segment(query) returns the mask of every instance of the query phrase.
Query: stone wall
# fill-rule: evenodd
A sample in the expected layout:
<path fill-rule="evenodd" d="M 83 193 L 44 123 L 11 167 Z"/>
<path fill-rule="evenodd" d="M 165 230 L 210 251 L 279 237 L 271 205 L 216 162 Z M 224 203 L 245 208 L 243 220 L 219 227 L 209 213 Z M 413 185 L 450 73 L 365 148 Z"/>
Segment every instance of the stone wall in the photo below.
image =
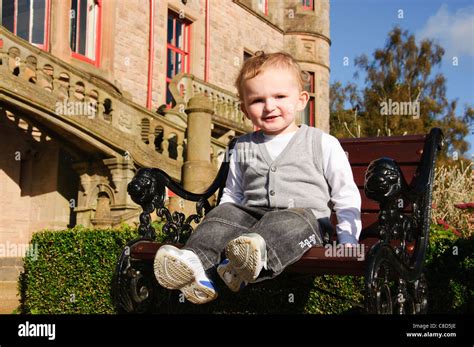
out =
<path fill-rule="evenodd" d="M 274 27 L 263 21 L 256 15 L 251 13 L 240 6 L 230 1 L 222 1 L 217 5 L 214 1 L 210 11 L 211 19 L 210 65 L 211 67 L 209 82 L 214 84 L 222 88 L 235 92 L 234 83 L 243 60 L 244 49 L 251 53 L 262 50 L 266 52 L 272 52 L 284 50 L 284 45 L 283 34 Z"/>
<path fill-rule="evenodd" d="M 233 83 L 243 59 L 244 50 L 253 53 L 259 50 L 270 52 L 284 50 L 296 56 L 299 60 L 308 64 L 314 64 L 309 69 L 315 73 L 319 88 L 316 99 L 317 124 L 327 131 L 329 114 L 327 103 L 329 84 L 329 0 L 314 1 L 315 7 L 313 11 L 303 10 L 300 0 L 269 1 L 267 16 L 258 10 L 256 0 L 227 0 L 223 1 L 209 1 L 210 30 L 209 37 L 209 82 L 234 93 Z M 67 33 L 69 29 L 69 6 L 62 1 L 52 0 L 51 53 L 64 60 L 86 71 L 102 77 L 110 82 L 119 86 L 126 96 L 142 106 L 146 106 L 148 77 L 150 5 L 148 0 L 126 1 L 111 0 L 103 2 L 101 60 L 101 65 L 97 67 L 72 57 Z M 178 0 L 167 1 L 155 1 L 154 14 L 154 55 L 152 97 L 152 109 L 155 110 L 165 102 L 166 95 L 167 31 L 167 22 L 169 10 L 191 22 L 190 73 L 204 80 L 205 73 L 206 13 L 206 0 L 188 0 L 185 4 Z"/>
<path fill-rule="evenodd" d="M 42 138 L 43 143 L 36 142 L 37 140 L 20 129 L 14 127 L 4 119 L 0 121 L 0 149 L 0 196 L 0 244 L 4 245 L 8 242 L 9 255 L 14 256 L 15 249 L 22 253 L 23 244 L 27 244 L 30 240 L 32 233 L 45 228 L 54 229 L 63 229 L 69 224 L 70 218 L 69 197 L 63 195 L 64 187 L 58 187 L 58 167 L 60 159 L 60 151 L 58 143 L 51 139 Z M 77 191 L 77 186 L 68 188 L 74 189 Z"/>
<path fill-rule="evenodd" d="M 114 75 L 115 80 L 119 82 L 120 87 L 131 95 L 133 101 L 143 106 L 146 105 L 147 89 L 148 54 L 149 50 L 149 0 L 137 0 L 133 2 L 133 7 L 129 1 L 118 1 L 115 14 L 116 18 L 116 31 L 114 37 L 115 44 Z"/>

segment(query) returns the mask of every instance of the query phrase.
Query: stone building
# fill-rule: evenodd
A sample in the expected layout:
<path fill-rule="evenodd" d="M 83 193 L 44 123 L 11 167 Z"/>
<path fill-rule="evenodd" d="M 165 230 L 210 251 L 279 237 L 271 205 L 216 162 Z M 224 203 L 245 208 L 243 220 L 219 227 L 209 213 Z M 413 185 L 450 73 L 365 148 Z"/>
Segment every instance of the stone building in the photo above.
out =
<path fill-rule="evenodd" d="M 307 89 L 312 97 L 300 121 L 329 131 L 329 0 L 164 0 L 0 0 L 0 244 L 4 252 L 0 256 L 0 281 L 16 278 L 20 264 L 11 259 L 22 256 L 13 252 L 29 242 L 32 233 L 42 229 L 61 229 L 78 224 L 101 227 L 136 221 L 139 210 L 127 195 L 126 186 L 138 167 L 160 167 L 189 189 L 200 190 L 205 186 L 218 166 L 219 157 L 232 137 L 252 130 L 252 126 L 240 110 L 233 83 L 242 62 L 257 51 L 286 51 L 294 55 L 307 73 Z M 196 122 L 188 124 L 194 113 Z"/>

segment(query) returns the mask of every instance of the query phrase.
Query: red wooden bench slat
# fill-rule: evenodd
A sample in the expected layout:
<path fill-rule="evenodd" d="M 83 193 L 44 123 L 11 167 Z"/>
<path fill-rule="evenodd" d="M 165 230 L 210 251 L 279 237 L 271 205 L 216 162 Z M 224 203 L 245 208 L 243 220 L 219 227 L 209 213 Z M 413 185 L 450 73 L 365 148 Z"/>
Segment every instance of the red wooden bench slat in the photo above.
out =
<path fill-rule="evenodd" d="M 360 259 L 357 255 L 351 256 L 340 256 L 340 254 L 333 254 L 332 256 L 327 254 L 327 248 L 320 246 L 312 247 L 297 263 L 293 264 L 289 267 L 290 271 L 301 273 L 318 274 L 353 275 L 359 276 L 364 275 L 365 268 L 365 262 L 366 256 L 370 249 L 379 239 L 373 237 L 361 240 L 360 245 L 364 245 L 364 257 Z M 161 244 L 148 241 L 140 241 L 132 247 L 130 254 L 132 259 L 137 260 L 153 261 L 155 255 Z M 180 248 L 181 245 L 174 245 Z"/>
<path fill-rule="evenodd" d="M 315 268 L 321 269 L 322 273 L 327 273 L 329 268 L 334 270 L 334 274 L 341 274 L 362 275 L 364 270 L 364 261 L 357 260 L 357 257 L 326 257 L 325 254 L 326 249 L 320 246 L 311 248 L 299 261 L 291 266 L 292 271 L 295 271 L 305 273 L 314 273 Z M 131 258 L 137 260 L 153 261 L 157 251 L 161 244 L 148 241 L 141 241 L 131 247 Z M 365 253 L 367 253 L 370 248 L 377 240 L 376 238 L 368 238 L 360 242 L 365 245 Z M 174 245 L 180 247 L 183 245 Z M 309 271 L 311 267 L 313 271 Z"/>
<path fill-rule="evenodd" d="M 366 166 L 371 161 L 381 157 L 390 157 L 395 160 L 400 164 L 410 164 L 417 165 L 421 156 L 424 144 L 425 136 L 414 135 L 416 136 L 408 136 L 383 138 L 347 139 L 340 140 L 341 145 L 348 154 L 348 156 L 351 166 L 354 165 Z"/>
<path fill-rule="evenodd" d="M 321 274 L 326 274 L 328 273 L 340 275 L 357 275 L 359 276 L 364 274 L 365 256 L 373 245 L 379 240 L 376 238 L 368 238 L 361 241 L 359 245 L 364 245 L 364 258 L 361 260 L 354 256 L 326 256 L 327 249 L 321 246 L 313 247 L 296 263 L 288 267 L 292 271 L 300 273 Z"/>
<path fill-rule="evenodd" d="M 350 256 L 342 256 L 339 254 L 327 254 L 327 248 L 320 246 L 316 246 L 311 248 L 300 260 L 289 267 L 290 271 L 301 273 L 318 274 L 353 275 L 359 276 L 364 275 L 365 267 L 365 262 L 367 254 L 371 248 L 378 240 L 378 238 L 372 237 L 361 240 L 360 245 L 364 245 L 364 255 L 362 258 L 355 254 L 351 256 L 350 253 L 344 253 Z M 159 243 L 147 241 L 141 241 L 133 245 L 130 252 L 132 260 L 138 260 L 153 261 L 156 253 L 161 244 Z M 413 251 L 414 245 L 412 244 L 409 250 Z M 182 245 L 175 244 L 176 247 L 181 247 Z M 396 241 L 391 244 L 396 245 Z"/>

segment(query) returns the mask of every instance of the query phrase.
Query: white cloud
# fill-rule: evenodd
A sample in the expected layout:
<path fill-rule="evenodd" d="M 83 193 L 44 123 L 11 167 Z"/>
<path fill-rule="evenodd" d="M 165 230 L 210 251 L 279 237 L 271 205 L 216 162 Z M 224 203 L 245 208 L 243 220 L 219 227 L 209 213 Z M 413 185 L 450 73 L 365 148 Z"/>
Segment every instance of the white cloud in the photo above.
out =
<path fill-rule="evenodd" d="M 436 14 L 428 19 L 424 27 L 416 35 L 418 40 L 426 38 L 431 39 L 435 39 L 446 51 L 446 56 L 458 56 L 465 55 L 474 57 L 474 6 L 467 7 L 458 9 L 455 13 L 450 13 L 448 7 L 445 3 L 439 9 Z"/>

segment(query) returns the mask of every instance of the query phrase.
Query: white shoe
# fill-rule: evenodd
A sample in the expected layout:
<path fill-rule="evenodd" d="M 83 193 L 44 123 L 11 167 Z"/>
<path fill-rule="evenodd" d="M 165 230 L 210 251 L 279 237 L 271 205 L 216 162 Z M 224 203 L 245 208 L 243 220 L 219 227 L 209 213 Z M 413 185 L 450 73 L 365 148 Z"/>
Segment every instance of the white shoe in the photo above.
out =
<path fill-rule="evenodd" d="M 220 277 L 230 290 L 237 292 L 244 288 L 248 284 L 237 272 L 230 263 L 229 259 L 225 258 L 220 264 L 217 268 L 217 271 Z"/>
<path fill-rule="evenodd" d="M 195 304 L 203 304 L 216 299 L 218 295 L 212 282 L 207 276 L 200 260 L 196 254 L 189 250 L 180 250 L 179 248 L 169 245 L 165 245 L 160 247 L 155 257 L 154 264 L 154 273 L 160 285 L 169 289 L 178 289 L 183 293 L 186 299 Z"/>
<path fill-rule="evenodd" d="M 225 252 L 230 264 L 241 280 L 251 283 L 255 281 L 263 268 L 267 268 L 267 254 L 265 241 L 259 234 L 253 233 L 245 234 L 229 242 L 225 248 Z"/>

